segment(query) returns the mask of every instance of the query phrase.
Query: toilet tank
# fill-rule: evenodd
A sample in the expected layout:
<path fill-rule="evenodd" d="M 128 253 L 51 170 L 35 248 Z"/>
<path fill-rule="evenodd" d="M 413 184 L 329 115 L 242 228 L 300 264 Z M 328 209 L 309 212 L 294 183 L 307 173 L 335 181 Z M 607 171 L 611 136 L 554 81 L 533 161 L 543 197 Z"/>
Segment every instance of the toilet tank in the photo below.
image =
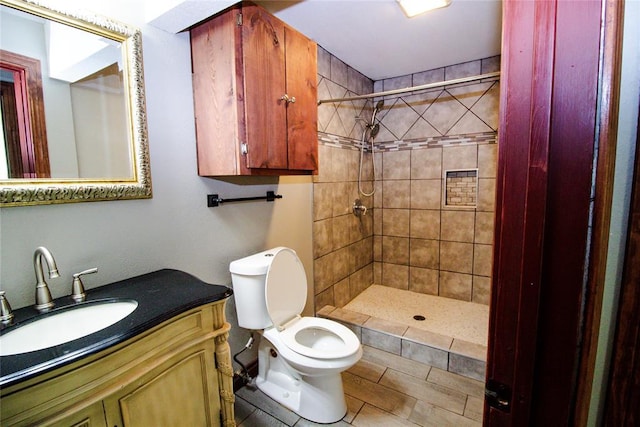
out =
<path fill-rule="evenodd" d="M 265 291 L 265 283 L 266 275 L 274 254 L 278 248 L 275 248 L 270 250 L 262 252 L 231 262 L 229 268 L 231 273 L 235 303 L 239 326 L 246 329 L 257 330 L 265 329 L 273 324 L 267 310 Z"/>

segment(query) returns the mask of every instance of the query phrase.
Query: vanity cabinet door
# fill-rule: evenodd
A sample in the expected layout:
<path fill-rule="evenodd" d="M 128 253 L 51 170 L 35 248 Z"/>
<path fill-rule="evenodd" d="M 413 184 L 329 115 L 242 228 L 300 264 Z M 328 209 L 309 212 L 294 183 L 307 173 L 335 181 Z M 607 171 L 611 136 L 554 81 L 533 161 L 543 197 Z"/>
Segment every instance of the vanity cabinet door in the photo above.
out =
<path fill-rule="evenodd" d="M 105 427 L 107 426 L 102 402 L 98 402 L 88 407 L 60 420 L 53 422 L 49 422 L 45 420 L 41 421 L 36 425 L 43 427 Z"/>
<path fill-rule="evenodd" d="M 198 161 L 198 172 L 201 176 L 313 174 L 317 171 L 317 49 L 315 43 L 258 6 L 243 3 L 191 29 L 191 42 L 194 100 Z"/>
<path fill-rule="evenodd" d="M 104 401 L 108 426 L 131 427 L 143 427 L 152 426 L 157 427 L 186 426 L 195 427 L 220 426 L 220 399 L 214 359 L 214 347 L 212 343 L 207 343 L 196 350 L 192 349 L 179 354 L 127 385 Z"/>

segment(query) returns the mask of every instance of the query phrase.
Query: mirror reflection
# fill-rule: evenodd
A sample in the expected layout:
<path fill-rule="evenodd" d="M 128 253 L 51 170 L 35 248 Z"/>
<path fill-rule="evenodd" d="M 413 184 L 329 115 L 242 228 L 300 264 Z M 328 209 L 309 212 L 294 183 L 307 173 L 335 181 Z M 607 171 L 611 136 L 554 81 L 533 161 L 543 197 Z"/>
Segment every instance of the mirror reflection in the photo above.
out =
<path fill-rule="evenodd" d="M 0 153 L 0 180 L 13 179 L 132 179 L 135 175 L 130 130 L 122 42 L 5 6 L 0 6 L 0 66 L 2 143 Z"/>
<path fill-rule="evenodd" d="M 152 197 L 147 130 L 142 57 L 142 34 L 139 30 L 117 21 L 85 11 L 75 12 L 45 6 L 38 0 L 0 0 L 0 85 L 2 92 L 0 107 L 0 207 L 24 206 L 42 204 L 148 198 Z"/>

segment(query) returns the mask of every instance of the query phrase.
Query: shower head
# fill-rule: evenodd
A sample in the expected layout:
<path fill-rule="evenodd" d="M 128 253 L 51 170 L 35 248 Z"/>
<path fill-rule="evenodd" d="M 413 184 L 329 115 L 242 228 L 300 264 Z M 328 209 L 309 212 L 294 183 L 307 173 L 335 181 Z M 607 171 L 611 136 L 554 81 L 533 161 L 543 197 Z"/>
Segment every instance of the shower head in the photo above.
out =
<path fill-rule="evenodd" d="M 375 120 L 377 113 L 381 110 L 384 105 L 384 101 L 383 100 L 379 100 L 376 104 L 372 114 L 371 121 L 371 123 L 372 127 L 375 122 Z"/>

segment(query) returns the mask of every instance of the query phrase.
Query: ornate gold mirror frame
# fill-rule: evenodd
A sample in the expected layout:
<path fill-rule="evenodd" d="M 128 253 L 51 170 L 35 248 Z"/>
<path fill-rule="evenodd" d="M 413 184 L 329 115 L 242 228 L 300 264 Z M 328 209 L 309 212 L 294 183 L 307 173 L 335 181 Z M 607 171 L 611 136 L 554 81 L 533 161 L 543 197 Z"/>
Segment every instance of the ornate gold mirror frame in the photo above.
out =
<path fill-rule="evenodd" d="M 0 207 L 92 201 L 151 198 L 152 192 L 147 133 L 146 110 L 145 101 L 142 51 L 142 36 L 139 30 L 104 17 L 83 12 L 69 12 L 50 7 L 37 0 L 0 0 L 0 5 L 16 9 L 49 20 L 70 26 L 121 43 L 125 95 L 129 122 L 130 145 L 133 170 L 132 177 L 120 179 L 98 178 L 84 179 L 80 178 L 62 179 L 51 178 L 45 179 L 12 179 L 0 180 Z"/>

